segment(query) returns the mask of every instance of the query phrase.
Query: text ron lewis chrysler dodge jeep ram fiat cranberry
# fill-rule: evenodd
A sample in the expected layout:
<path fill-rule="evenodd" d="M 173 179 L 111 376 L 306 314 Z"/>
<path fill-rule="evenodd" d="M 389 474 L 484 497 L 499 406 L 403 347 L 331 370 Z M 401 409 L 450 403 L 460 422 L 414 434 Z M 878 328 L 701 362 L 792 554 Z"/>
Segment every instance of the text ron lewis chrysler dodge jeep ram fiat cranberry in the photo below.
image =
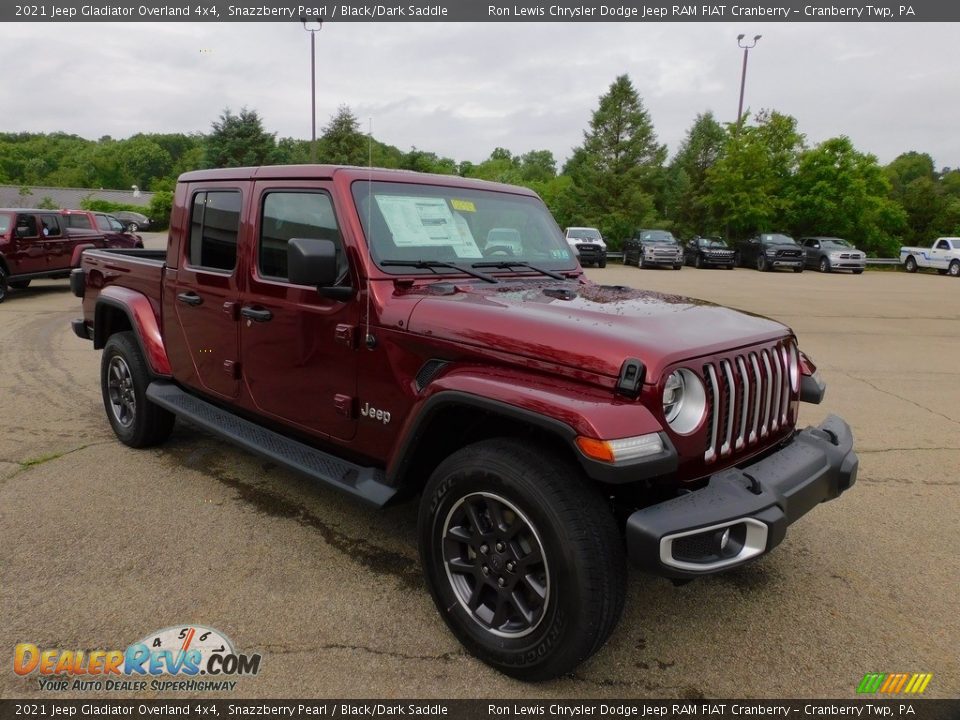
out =
<path fill-rule="evenodd" d="M 731 568 L 762 556 L 782 541 L 788 526 L 823 501 L 835 499 L 855 482 L 858 463 L 849 426 L 833 415 L 817 427 L 795 430 L 799 401 L 820 402 L 824 388 L 789 327 L 707 302 L 589 282 L 543 202 L 527 189 L 444 176 L 320 166 L 200 170 L 178 178 L 167 251 L 87 250 L 71 284 L 83 301 L 83 316 L 72 327 L 102 351 L 101 382 L 106 415 L 121 441 L 137 448 L 166 440 L 177 416 L 239 445 L 379 506 L 420 493 L 419 550 L 428 587 L 444 620 L 470 652 L 509 675 L 534 681 L 569 671 L 603 645 L 617 623 L 625 597 L 625 557 L 648 572 L 683 580 Z"/>

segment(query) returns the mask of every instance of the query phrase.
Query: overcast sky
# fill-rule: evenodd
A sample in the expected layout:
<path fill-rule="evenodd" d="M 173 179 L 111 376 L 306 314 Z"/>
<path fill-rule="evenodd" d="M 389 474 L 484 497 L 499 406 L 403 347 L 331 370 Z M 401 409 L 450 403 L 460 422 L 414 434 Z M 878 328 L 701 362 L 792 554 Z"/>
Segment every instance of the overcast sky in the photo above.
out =
<path fill-rule="evenodd" d="M 858 149 L 876 154 L 884 164 L 908 149 L 931 153 L 938 167 L 960 167 L 960 75 L 957 58 L 960 24 L 819 23 L 585 23 L 367 24 L 327 22 L 317 37 L 317 118 L 319 135 L 338 105 L 349 104 L 365 129 L 372 118 L 374 137 L 407 150 L 413 146 L 460 160 L 483 161 L 497 145 L 517 153 L 549 148 L 561 162 L 581 140 L 591 112 L 616 75 L 628 73 L 642 97 L 660 138 L 673 152 L 697 113 L 711 109 L 720 121 L 732 121 L 736 114 L 742 53 L 737 47 L 736 34 L 764 35 L 749 58 L 745 107 L 770 108 L 795 116 L 810 145 L 841 133 L 850 136 Z M 275 23 L 107 23 L 5 24 L 0 27 L 0 84 L 5 98 L 0 131 L 69 132 L 94 140 L 106 134 L 119 139 L 140 132 L 206 132 L 225 107 L 255 109 L 276 135 L 309 138 L 309 35 L 298 22 Z"/>

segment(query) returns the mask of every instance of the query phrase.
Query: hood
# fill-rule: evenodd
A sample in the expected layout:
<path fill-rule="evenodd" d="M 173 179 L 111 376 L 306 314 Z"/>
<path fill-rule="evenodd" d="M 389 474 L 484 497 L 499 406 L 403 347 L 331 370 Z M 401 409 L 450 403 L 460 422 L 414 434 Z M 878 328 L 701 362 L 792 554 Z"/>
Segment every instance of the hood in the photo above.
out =
<path fill-rule="evenodd" d="M 615 377 L 626 358 L 639 358 L 646 365 L 648 382 L 655 382 L 664 368 L 676 362 L 780 338 L 791 333 L 787 327 L 775 321 L 699 300 L 617 286 L 530 281 L 497 286 L 445 283 L 411 289 L 408 294 L 422 294 L 407 323 L 410 332 Z"/>

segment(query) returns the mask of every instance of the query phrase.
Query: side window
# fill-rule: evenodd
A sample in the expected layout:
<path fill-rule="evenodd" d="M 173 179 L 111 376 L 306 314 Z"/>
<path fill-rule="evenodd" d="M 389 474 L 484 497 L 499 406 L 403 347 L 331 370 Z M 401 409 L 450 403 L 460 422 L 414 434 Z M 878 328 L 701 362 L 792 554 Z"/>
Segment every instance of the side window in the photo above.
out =
<path fill-rule="evenodd" d="M 937 249 L 941 249 L 948 250 L 950 249 L 948 242 L 945 240 L 940 240 L 937 245 Z"/>
<path fill-rule="evenodd" d="M 233 270 L 236 264 L 237 242 L 240 218 L 241 194 L 237 191 L 202 191 L 195 194 L 191 214 L 191 230 L 189 252 L 189 264 L 196 267 L 218 270 Z"/>
<path fill-rule="evenodd" d="M 112 229 L 111 227 L 109 218 L 106 216 L 97 214 L 95 216 L 98 229 L 104 231 L 109 231 Z"/>
<path fill-rule="evenodd" d="M 328 239 L 337 247 L 338 264 L 342 273 L 346 268 L 346 260 L 341 237 L 330 197 L 323 192 L 306 192 L 279 191 L 267 193 L 263 198 L 260 236 L 258 246 L 258 269 L 261 276 L 286 280 L 288 276 L 287 263 L 287 243 L 292 238 Z"/>
<path fill-rule="evenodd" d="M 61 225 L 59 219 L 56 215 L 46 214 L 41 216 L 42 232 L 44 236 L 51 237 L 56 237 L 62 235 Z"/>
<path fill-rule="evenodd" d="M 115 219 L 111 217 L 107 218 L 108 227 L 111 231 L 116 232 L 125 232 L 125 226 Z"/>
<path fill-rule="evenodd" d="M 18 215 L 16 224 L 17 232 L 23 237 L 36 237 L 38 234 L 36 219 L 33 215 L 28 215 L 23 214 Z"/>
<path fill-rule="evenodd" d="M 91 229 L 91 224 L 88 216 L 80 214 L 69 214 L 64 216 L 65 223 L 68 228 Z"/>

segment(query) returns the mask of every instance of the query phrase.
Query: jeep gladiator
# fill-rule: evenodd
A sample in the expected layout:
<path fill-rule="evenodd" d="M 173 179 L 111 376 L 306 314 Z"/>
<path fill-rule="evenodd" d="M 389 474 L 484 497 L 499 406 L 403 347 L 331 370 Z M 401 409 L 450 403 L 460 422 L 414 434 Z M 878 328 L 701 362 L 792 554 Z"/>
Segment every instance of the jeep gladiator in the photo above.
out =
<path fill-rule="evenodd" d="M 821 502 L 836 498 L 855 482 L 858 463 L 849 426 L 833 415 L 819 426 L 796 430 L 799 401 L 819 402 L 825 388 L 790 329 L 777 322 L 702 301 L 589 282 L 542 200 L 526 189 L 454 177 L 358 168 L 299 166 L 196 171 L 180 176 L 176 187 L 167 250 L 87 250 L 70 284 L 84 306 L 73 332 L 103 349 L 100 374 L 105 413 L 120 441 L 137 448 L 166 440 L 176 417 L 377 506 L 419 494 L 418 545 L 427 586 L 445 623 L 472 653 L 510 676 L 536 681 L 568 672 L 600 648 L 616 626 L 625 600 L 626 558 L 652 573 L 682 581 L 739 566 L 769 552 L 783 540 L 787 527 Z M 505 229 L 518 242 L 503 244 Z"/>

